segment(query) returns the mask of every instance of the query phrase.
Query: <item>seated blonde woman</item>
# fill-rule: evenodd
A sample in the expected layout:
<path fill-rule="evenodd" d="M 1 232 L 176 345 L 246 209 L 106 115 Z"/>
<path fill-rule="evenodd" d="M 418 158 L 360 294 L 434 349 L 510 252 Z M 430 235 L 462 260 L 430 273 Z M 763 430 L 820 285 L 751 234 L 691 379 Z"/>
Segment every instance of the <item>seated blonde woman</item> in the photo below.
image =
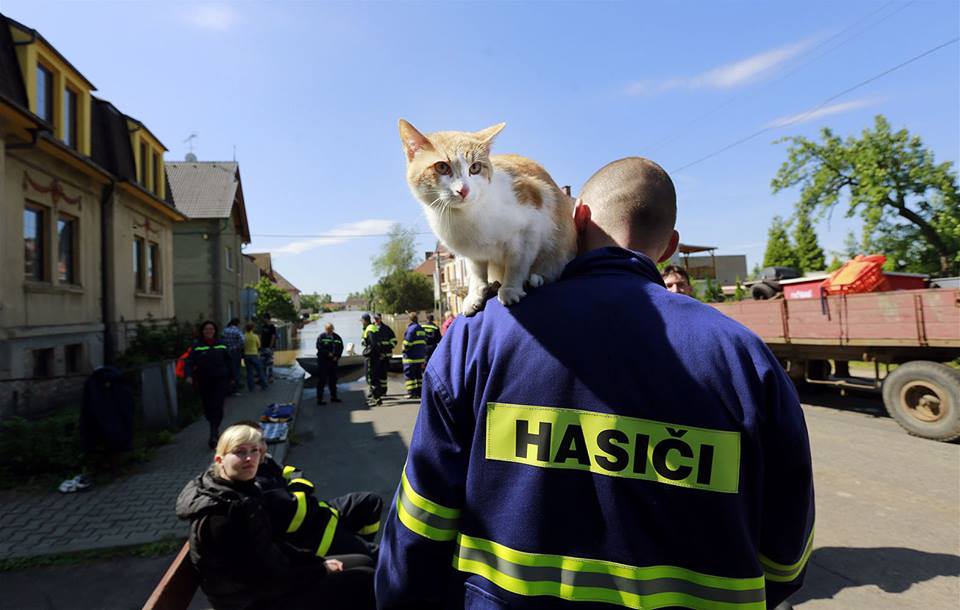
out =
<path fill-rule="evenodd" d="M 360 609 L 374 609 L 372 560 L 359 554 L 324 558 L 307 549 L 299 548 L 281 538 L 283 532 L 274 532 L 261 495 L 254 481 L 262 458 L 264 444 L 261 432 L 247 424 L 228 427 L 219 437 L 212 467 L 186 484 L 177 501 L 177 516 L 190 522 L 190 558 L 201 577 L 201 587 L 215 610 L 249 610 L 273 608 Z"/>

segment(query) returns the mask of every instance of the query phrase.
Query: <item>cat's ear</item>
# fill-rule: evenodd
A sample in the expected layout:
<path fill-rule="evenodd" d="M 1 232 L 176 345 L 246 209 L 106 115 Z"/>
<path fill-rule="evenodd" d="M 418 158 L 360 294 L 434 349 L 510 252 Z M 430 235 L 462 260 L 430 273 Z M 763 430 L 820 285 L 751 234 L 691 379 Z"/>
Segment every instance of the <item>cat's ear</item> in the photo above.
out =
<path fill-rule="evenodd" d="M 401 138 L 408 162 L 412 160 L 418 151 L 424 149 L 431 150 L 433 147 L 428 138 L 422 134 L 411 124 L 404 119 L 400 119 L 398 124 Z"/>
<path fill-rule="evenodd" d="M 490 144 L 496 135 L 507 125 L 503 122 L 477 132 L 475 135 L 482 140 L 484 144 Z"/>

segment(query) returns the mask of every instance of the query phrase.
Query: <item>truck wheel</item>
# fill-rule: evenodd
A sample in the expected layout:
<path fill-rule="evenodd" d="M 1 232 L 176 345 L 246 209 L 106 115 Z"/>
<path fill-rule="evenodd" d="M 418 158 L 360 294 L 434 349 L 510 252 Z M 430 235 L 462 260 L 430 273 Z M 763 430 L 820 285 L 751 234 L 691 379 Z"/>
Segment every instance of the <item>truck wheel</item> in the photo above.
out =
<path fill-rule="evenodd" d="M 960 372 L 938 363 L 925 361 L 913 361 L 900 365 L 884 379 L 882 390 L 884 403 L 889 414 L 910 434 L 933 440 L 948 441 L 960 437 Z"/>
<path fill-rule="evenodd" d="M 767 300 L 775 297 L 777 293 L 777 289 L 765 282 L 760 282 L 753 285 L 751 292 L 752 298 L 755 300 Z"/>

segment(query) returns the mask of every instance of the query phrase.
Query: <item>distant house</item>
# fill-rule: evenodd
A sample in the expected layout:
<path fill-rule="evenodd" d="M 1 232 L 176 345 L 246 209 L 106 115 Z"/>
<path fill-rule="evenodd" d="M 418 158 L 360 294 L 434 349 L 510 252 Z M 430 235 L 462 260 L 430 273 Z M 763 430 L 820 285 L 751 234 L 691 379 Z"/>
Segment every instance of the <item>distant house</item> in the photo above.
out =
<path fill-rule="evenodd" d="M 293 304 L 296 311 L 300 312 L 301 308 L 300 297 L 301 291 L 297 288 L 276 270 L 272 264 L 272 258 L 270 253 L 250 253 L 249 255 L 256 265 L 260 268 L 261 276 L 266 277 L 272 282 L 290 295 Z"/>
<path fill-rule="evenodd" d="M 172 229 L 184 216 L 172 206 L 163 172 L 164 145 L 141 123 L 92 95 L 95 86 L 37 31 L 0 14 L 0 245 L 0 398 L 0 415 L 40 413 L 59 402 L 76 400 L 85 375 L 126 349 L 128 336 L 137 322 L 170 318 L 173 314 Z"/>
<path fill-rule="evenodd" d="M 746 255 L 715 255 L 716 246 L 699 246 L 680 243 L 670 263 L 685 267 L 692 280 L 713 280 L 722 285 L 734 285 L 738 279 L 742 281 L 746 279 L 747 273 Z"/>
<path fill-rule="evenodd" d="M 166 163 L 169 181 L 177 207 L 188 219 L 176 226 L 174 236 L 174 287 L 176 316 L 183 321 L 213 320 L 222 327 L 232 318 L 241 316 L 244 280 L 241 247 L 251 241 L 239 168 L 236 162 L 200 162 L 190 155 L 187 161 Z"/>

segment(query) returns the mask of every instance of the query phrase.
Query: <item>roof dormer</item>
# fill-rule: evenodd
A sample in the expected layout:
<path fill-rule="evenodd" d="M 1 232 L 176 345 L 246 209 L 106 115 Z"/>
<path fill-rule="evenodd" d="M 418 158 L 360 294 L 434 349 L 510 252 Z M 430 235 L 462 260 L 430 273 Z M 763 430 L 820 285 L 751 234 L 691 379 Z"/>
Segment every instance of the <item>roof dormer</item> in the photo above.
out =
<path fill-rule="evenodd" d="M 162 200 L 166 198 L 166 182 L 164 178 L 164 168 L 163 153 L 168 149 L 139 121 L 127 116 L 127 121 L 136 168 L 136 180 L 145 190 L 149 191 Z"/>
<path fill-rule="evenodd" d="M 29 104 L 29 110 L 51 126 L 53 135 L 67 146 L 86 156 L 91 153 L 91 92 L 97 89 L 82 74 L 36 31 L 12 20 L 8 20 L 22 74 Z"/>

